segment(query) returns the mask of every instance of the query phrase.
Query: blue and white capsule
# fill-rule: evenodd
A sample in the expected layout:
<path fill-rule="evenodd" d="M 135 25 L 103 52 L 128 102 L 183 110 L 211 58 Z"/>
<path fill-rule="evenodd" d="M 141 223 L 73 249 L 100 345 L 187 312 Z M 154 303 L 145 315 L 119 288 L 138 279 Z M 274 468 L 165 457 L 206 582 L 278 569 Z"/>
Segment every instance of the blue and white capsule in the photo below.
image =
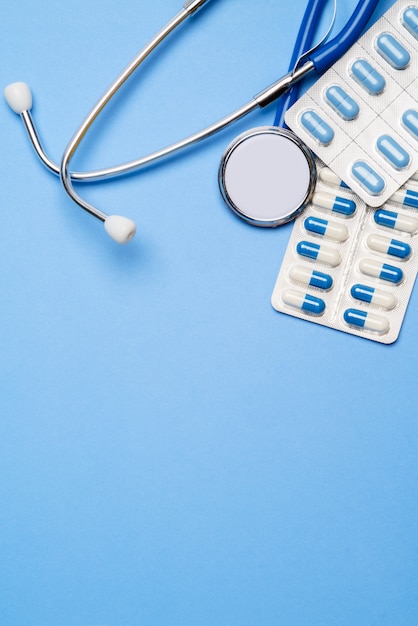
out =
<path fill-rule="evenodd" d="M 296 250 L 299 255 L 328 265 L 332 267 L 337 267 L 341 262 L 341 255 L 337 250 L 328 246 L 307 241 L 301 241 L 296 245 Z"/>
<path fill-rule="evenodd" d="M 333 285 L 333 278 L 328 274 L 314 270 L 304 266 L 299 265 L 291 267 L 289 272 L 289 276 L 292 281 L 323 290 L 324 291 L 329 291 Z"/>
<path fill-rule="evenodd" d="M 391 293 L 374 288 L 370 286 L 358 283 L 358 284 L 353 285 L 350 292 L 352 297 L 357 300 L 388 310 L 392 310 L 397 304 L 397 298 Z"/>
<path fill-rule="evenodd" d="M 385 209 L 379 209 L 374 214 L 374 221 L 380 226 L 401 231 L 406 233 L 413 234 L 418 231 L 418 219 L 409 216 L 403 215 L 393 211 L 389 211 Z"/>
<path fill-rule="evenodd" d="M 356 202 L 352 199 L 347 198 L 323 192 L 316 192 L 312 198 L 312 204 L 317 207 L 337 213 L 344 217 L 349 217 L 353 216 L 357 208 Z"/>
<path fill-rule="evenodd" d="M 362 274 L 395 284 L 399 284 L 404 279 L 404 274 L 401 268 L 367 258 L 361 260 L 359 264 L 359 268 Z"/>
<path fill-rule="evenodd" d="M 409 207 L 416 209 L 418 209 L 418 192 L 414 190 L 410 189 L 399 189 L 390 197 L 389 201 L 402 206 Z"/>
<path fill-rule="evenodd" d="M 371 234 L 367 239 L 367 245 L 371 250 L 395 257 L 401 260 L 405 260 L 409 258 L 412 252 L 412 248 L 408 243 L 394 239 L 392 239 L 376 234 Z"/>
<path fill-rule="evenodd" d="M 311 315 L 319 316 L 324 313 L 326 306 L 323 299 L 291 289 L 287 289 L 282 294 L 282 299 L 285 305 L 290 306 Z"/>
<path fill-rule="evenodd" d="M 334 221 L 331 221 L 324 219 L 311 216 L 305 219 L 304 224 L 305 229 L 309 232 L 311 232 L 321 236 L 326 237 L 338 242 L 345 242 L 349 234 L 347 227 Z"/>
<path fill-rule="evenodd" d="M 334 173 L 331 169 L 327 167 L 323 167 L 319 172 L 318 176 L 320 180 L 327 184 L 329 184 L 340 187 L 349 189 L 349 187 L 346 183 L 339 178 L 337 174 Z"/>
<path fill-rule="evenodd" d="M 385 317 L 369 312 L 368 312 L 351 308 L 346 310 L 345 311 L 343 316 L 345 322 L 350 326 L 359 329 L 371 331 L 380 334 L 385 334 L 389 331 L 390 327 L 389 321 Z"/>
<path fill-rule="evenodd" d="M 410 62 L 410 55 L 407 49 L 389 32 L 384 32 L 377 37 L 375 43 L 375 48 L 382 58 L 395 70 L 405 70 L 408 66 Z"/>

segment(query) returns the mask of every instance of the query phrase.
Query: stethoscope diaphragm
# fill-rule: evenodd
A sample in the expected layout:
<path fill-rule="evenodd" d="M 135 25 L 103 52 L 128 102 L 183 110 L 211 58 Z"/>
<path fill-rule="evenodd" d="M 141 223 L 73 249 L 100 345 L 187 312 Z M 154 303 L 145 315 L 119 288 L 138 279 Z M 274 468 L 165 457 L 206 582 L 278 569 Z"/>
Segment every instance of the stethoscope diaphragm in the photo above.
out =
<path fill-rule="evenodd" d="M 308 203 L 314 190 L 316 178 L 316 170 L 314 158 L 308 147 L 292 132 L 284 128 L 267 126 L 253 129 L 238 136 L 226 149 L 221 159 L 218 175 L 219 186 L 224 201 L 233 212 L 245 221 L 253 225 L 264 227 L 275 227 L 294 219 Z"/>

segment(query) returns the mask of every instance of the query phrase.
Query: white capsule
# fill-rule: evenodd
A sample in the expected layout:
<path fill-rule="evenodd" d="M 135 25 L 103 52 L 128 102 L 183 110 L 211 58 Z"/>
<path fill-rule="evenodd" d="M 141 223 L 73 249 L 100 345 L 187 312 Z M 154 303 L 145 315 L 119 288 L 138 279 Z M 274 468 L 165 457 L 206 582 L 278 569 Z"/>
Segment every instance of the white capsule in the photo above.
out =
<path fill-rule="evenodd" d="M 350 292 L 352 297 L 357 300 L 383 308 L 386 310 L 392 310 L 397 304 L 397 298 L 391 293 L 377 289 L 368 285 L 358 283 L 358 284 L 353 285 Z"/>
<path fill-rule="evenodd" d="M 320 192 L 316 192 L 312 197 L 312 203 L 316 206 L 322 208 L 332 211 L 334 202 L 334 198 L 331 194 Z"/>
<path fill-rule="evenodd" d="M 374 215 L 374 219 L 377 224 L 388 229 L 393 229 L 408 233 L 413 235 L 418 229 L 418 219 L 398 213 L 393 211 L 389 211 L 385 209 L 378 209 Z"/>
<path fill-rule="evenodd" d="M 304 224 L 306 231 L 314 233 L 332 239 L 339 242 L 344 242 L 348 237 L 348 230 L 346 226 L 335 221 L 331 221 L 316 217 L 310 216 L 305 219 Z"/>
<path fill-rule="evenodd" d="M 381 334 L 387 333 L 389 331 L 390 327 L 388 320 L 382 316 L 372 313 L 360 310 L 352 309 L 347 309 L 344 313 L 344 319 L 347 324 L 356 328 L 368 330 Z"/>
<path fill-rule="evenodd" d="M 312 203 L 316 206 L 339 214 L 344 217 L 350 217 L 356 212 L 356 203 L 352 199 L 332 194 L 321 192 L 316 192 L 312 198 Z"/>
<path fill-rule="evenodd" d="M 349 232 L 346 226 L 333 222 L 329 222 L 328 227 L 327 225 L 326 235 L 338 242 L 342 242 L 346 241 L 349 235 Z"/>
<path fill-rule="evenodd" d="M 418 192 L 412 189 L 402 188 L 394 193 L 390 198 L 390 202 L 406 207 L 410 207 L 414 209 L 418 209 Z"/>
<path fill-rule="evenodd" d="M 287 305 L 298 309 L 306 313 L 314 315 L 321 315 L 325 309 L 325 302 L 320 298 L 291 289 L 288 289 L 283 292 L 282 297 L 283 302 Z"/>
<path fill-rule="evenodd" d="M 387 310 L 392 310 L 397 304 L 397 298 L 393 294 L 379 290 L 375 290 L 372 301 L 373 305 L 379 306 Z"/>
<path fill-rule="evenodd" d="M 387 239 L 383 237 L 376 235 L 370 235 L 367 240 L 367 244 L 369 248 L 375 251 L 383 253 L 386 253 L 388 248 Z"/>
<path fill-rule="evenodd" d="M 359 264 L 359 270 L 365 275 L 377 278 L 391 283 L 398 284 L 403 280 L 403 271 L 398 267 L 370 259 L 362 259 Z"/>
<path fill-rule="evenodd" d="M 387 238 L 380 235 L 372 234 L 367 239 L 367 244 L 369 248 L 375 251 L 390 255 L 399 259 L 404 260 L 410 256 L 412 251 L 411 247 L 408 243 L 394 239 Z"/>
<path fill-rule="evenodd" d="M 384 334 L 388 332 L 390 328 L 389 321 L 385 317 L 369 313 L 368 312 L 367 319 L 365 325 L 365 329 L 376 332 L 380 334 Z"/>
<path fill-rule="evenodd" d="M 333 267 L 337 267 L 341 262 L 341 257 L 340 253 L 336 250 L 332 248 L 321 246 L 321 249 L 318 254 L 317 260 Z"/>
<path fill-rule="evenodd" d="M 319 172 L 319 179 L 325 183 L 337 186 L 348 188 L 348 187 L 330 168 L 324 167 Z"/>
<path fill-rule="evenodd" d="M 341 262 L 341 255 L 336 249 L 323 245 L 308 241 L 301 241 L 296 245 L 296 250 L 299 255 L 317 261 L 324 263 L 332 267 L 338 266 Z"/>
<path fill-rule="evenodd" d="M 305 266 L 298 265 L 290 267 L 289 275 L 290 279 L 296 282 L 300 283 L 326 291 L 332 288 L 333 280 L 330 275 Z"/>
<path fill-rule="evenodd" d="M 418 229 L 418 220 L 415 218 L 402 215 L 398 215 L 396 222 L 395 228 L 401 231 L 406 232 L 411 234 L 415 233 Z"/>

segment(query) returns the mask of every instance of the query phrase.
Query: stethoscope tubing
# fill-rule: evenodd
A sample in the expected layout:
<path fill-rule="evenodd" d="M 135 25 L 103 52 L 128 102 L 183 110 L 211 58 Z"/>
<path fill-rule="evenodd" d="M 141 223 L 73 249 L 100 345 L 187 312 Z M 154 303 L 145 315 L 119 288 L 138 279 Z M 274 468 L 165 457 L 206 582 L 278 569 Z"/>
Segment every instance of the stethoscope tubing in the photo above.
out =
<path fill-rule="evenodd" d="M 366 25 L 377 5 L 379 0 L 360 0 L 347 24 L 338 35 L 312 52 L 301 66 L 294 69 L 257 95 L 249 102 L 212 125 L 177 142 L 143 157 L 118 165 L 87 172 L 70 172 L 70 162 L 76 151 L 92 124 L 112 98 L 140 65 L 158 46 L 170 34 L 188 17 L 192 15 L 209 0 L 187 0 L 181 11 L 164 26 L 136 56 L 116 79 L 92 109 L 73 136 L 65 150 L 60 165 L 53 162 L 45 153 L 32 117 L 29 110 L 21 112 L 21 117 L 33 146 L 44 165 L 53 173 L 60 176 L 65 190 L 78 205 L 102 221 L 106 220 L 107 214 L 87 202 L 77 194 L 71 182 L 92 182 L 120 176 L 134 171 L 196 143 L 216 133 L 257 108 L 266 106 L 288 91 L 294 85 L 313 72 L 322 73 L 336 61 L 357 39 Z"/>
<path fill-rule="evenodd" d="M 302 19 L 292 53 L 289 66 L 290 73 L 297 65 L 302 56 L 306 54 L 311 48 L 317 25 L 319 19 L 327 0 L 309 0 Z M 297 101 L 300 85 L 300 83 L 295 83 L 278 101 L 274 122 L 274 126 L 282 127 L 286 127 L 284 118 L 286 111 Z"/>
<path fill-rule="evenodd" d="M 89 171 L 73 171 L 70 173 L 71 179 L 77 182 L 95 182 L 117 177 L 131 173 L 203 140 L 225 128 L 232 123 L 243 117 L 258 107 L 258 102 L 251 101 L 220 120 L 214 124 L 203 129 L 191 135 L 186 138 L 140 158 L 115 166 Z M 53 161 L 46 153 L 43 147 L 33 118 L 30 111 L 24 111 L 21 116 L 23 122 L 32 145 L 41 161 L 51 173 L 60 176 L 60 165 Z"/>
<path fill-rule="evenodd" d="M 190 11 L 184 7 L 178 14 L 167 23 L 135 57 L 131 62 L 119 75 L 91 110 L 71 139 L 64 151 L 60 166 L 60 177 L 65 190 L 72 199 L 82 208 L 104 222 L 107 217 L 107 215 L 86 201 L 77 194 L 73 187 L 69 168 L 70 162 L 82 140 L 95 120 L 108 103 L 139 66 L 158 46 L 168 35 L 172 32 L 190 15 Z"/>

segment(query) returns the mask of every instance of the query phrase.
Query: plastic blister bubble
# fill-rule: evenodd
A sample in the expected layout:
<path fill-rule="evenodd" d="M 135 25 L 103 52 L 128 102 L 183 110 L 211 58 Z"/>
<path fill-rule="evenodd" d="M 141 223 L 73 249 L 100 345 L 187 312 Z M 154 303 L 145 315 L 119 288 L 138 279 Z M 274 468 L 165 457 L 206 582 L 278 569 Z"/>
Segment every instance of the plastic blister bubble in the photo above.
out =
<path fill-rule="evenodd" d="M 272 305 L 276 310 L 326 326 L 386 344 L 394 343 L 399 334 L 418 270 L 418 179 L 412 179 L 377 210 L 369 206 L 357 195 L 343 184 L 338 177 L 318 160 L 318 181 L 311 203 L 296 220 L 272 297 Z"/>
<path fill-rule="evenodd" d="M 409 0 L 398 0 L 349 50 L 346 54 L 311 87 L 286 114 L 286 123 L 313 151 L 328 166 L 371 207 L 379 207 L 418 170 L 418 103 L 416 97 L 418 85 L 418 2 Z"/>

